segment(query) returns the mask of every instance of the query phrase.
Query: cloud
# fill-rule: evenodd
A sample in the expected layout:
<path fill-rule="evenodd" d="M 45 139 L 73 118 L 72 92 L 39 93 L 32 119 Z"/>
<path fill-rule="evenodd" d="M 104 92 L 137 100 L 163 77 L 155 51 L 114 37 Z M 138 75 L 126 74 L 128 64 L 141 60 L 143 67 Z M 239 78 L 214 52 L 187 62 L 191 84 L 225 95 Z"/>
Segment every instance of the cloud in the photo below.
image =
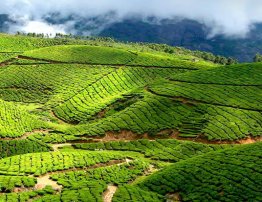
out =
<path fill-rule="evenodd" d="M 52 36 L 53 36 L 57 33 L 67 34 L 66 33 L 66 26 L 61 24 L 62 25 L 56 25 L 50 24 L 46 22 L 42 21 L 26 21 L 25 23 L 21 24 L 14 24 L 9 28 L 9 32 L 14 33 L 18 31 L 20 31 L 26 33 L 42 33 L 49 34 Z"/>
<path fill-rule="evenodd" d="M 68 31 L 76 26 L 86 25 L 85 21 L 90 24 L 97 22 L 95 17 L 106 16 L 104 22 L 100 22 L 92 27 L 100 28 L 113 22 L 118 22 L 126 18 L 134 16 L 144 18 L 153 16 L 159 19 L 185 18 L 195 20 L 205 24 L 210 30 L 210 36 L 221 34 L 228 36 L 235 36 L 242 37 L 246 35 L 255 23 L 262 23 L 262 0 L 221 0 L 217 1 L 211 0 L 127 0 L 48 0 L 44 1 L 40 0 L 1 0 L 0 14 L 9 14 L 13 20 L 17 20 L 19 25 L 25 25 L 20 22 L 26 19 L 25 28 L 22 26 L 15 27 L 33 31 L 52 31 L 59 30 Z M 45 19 L 51 14 L 59 14 L 59 19 L 68 18 L 72 18 L 68 21 L 64 22 L 64 28 L 61 24 L 60 26 L 48 24 Z M 77 19 L 87 19 L 85 20 L 75 20 Z"/>

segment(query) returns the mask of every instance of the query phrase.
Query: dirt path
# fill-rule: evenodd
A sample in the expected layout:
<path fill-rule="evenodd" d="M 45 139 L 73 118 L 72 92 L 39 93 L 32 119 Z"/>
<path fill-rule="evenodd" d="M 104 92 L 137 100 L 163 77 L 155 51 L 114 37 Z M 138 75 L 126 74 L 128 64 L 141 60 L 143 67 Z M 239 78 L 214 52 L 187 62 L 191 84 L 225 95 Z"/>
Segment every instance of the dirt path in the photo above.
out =
<path fill-rule="evenodd" d="M 50 175 L 48 174 L 38 177 L 36 177 L 37 181 L 37 182 L 34 187 L 31 188 L 19 187 L 14 188 L 13 192 L 18 193 L 30 191 L 42 190 L 43 189 L 47 186 L 49 185 L 50 186 L 56 191 L 59 192 L 61 191 L 63 187 L 57 183 L 57 182 L 50 179 Z M 31 177 L 33 177 L 32 175 Z"/>
<path fill-rule="evenodd" d="M 75 143 L 92 143 L 120 141 L 124 142 L 128 142 L 141 139 L 146 139 L 150 141 L 154 141 L 157 139 L 174 139 L 182 141 L 189 141 L 206 144 L 251 144 L 253 143 L 262 141 L 262 136 L 260 137 L 255 137 L 249 136 L 243 139 L 230 141 L 226 140 L 208 140 L 204 135 L 200 134 L 193 138 L 187 137 L 182 137 L 178 136 L 180 135 L 179 131 L 171 129 L 161 130 L 157 135 L 153 136 L 155 137 L 150 137 L 147 133 L 141 134 L 137 134 L 131 131 L 125 130 L 124 130 L 117 132 L 113 131 L 107 132 L 106 133 L 104 137 L 93 137 L 92 139 L 86 140 L 82 140 L 70 141 L 70 144 L 71 142 L 73 147 Z"/>
<path fill-rule="evenodd" d="M 127 158 L 126 159 L 120 160 L 112 160 L 106 163 L 100 163 L 84 168 L 75 168 L 64 170 L 49 172 L 43 175 L 37 177 L 36 176 L 37 182 L 34 187 L 29 188 L 23 187 L 16 187 L 12 192 L 18 193 L 30 191 L 40 190 L 46 187 L 46 186 L 50 186 L 57 192 L 61 192 L 63 188 L 63 186 L 58 184 L 57 182 L 51 179 L 50 178 L 51 175 L 73 171 L 82 171 L 103 167 L 107 167 L 117 165 L 122 165 L 130 162 L 134 160 Z M 104 197 L 108 200 L 105 201 L 111 201 L 114 194 L 117 188 L 116 186 L 110 186 L 112 185 L 108 186 L 108 190 L 103 194 L 103 199 Z M 34 177 L 33 175 L 28 175 L 28 177 Z M 5 193 L 0 193 L 0 195 Z"/>
<path fill-rule="evenodd" d="M 70 143 L 66 143 L 62 144 L 52 144 L 52 147 L 54 151 L 59 151 L 60 148 L 67 146 L 72 146 L 72 144 Z"/>
<path fill-rule="evenodd" d="M 236 141 L 240 144 L 252 144 L 253 143 L 262 141 L 262 137 L 248 137 L 248 138 Z"/>
<path fill-rule="evenodd" d="M 180 194 L 178 192 L 176 193 L 170 193 L 166 195 L 167 200 L 165 201 L 168 202 L 178 202 L 182 201 Z"/>
<path fill-rule="evenodd" d="M 215 140 L 211 141 L 207 139 L 206 139 L 200 135 L 195 138 L 193 138 L 185 137 L 187 138 L 179 137 L 179 134 L 173 134 L 172 133 L 171 138 L 174 139 L 185 141 L 191 141 L 199 143 L 208 144 L 251 144 L 253 143 L 262 141 L 262 137 L 255 137 L 249 136 L 243 139 L 237 140 L 231 140 L 233 141 L 225 140 Z"/>
<path fill-rule="evenodd" d="M 50 175 L 48 174 L 40 177 L 37 177 L 37 183 L 34 188 L 36 189 L 34 190 L 40 190 L 44 188 L 49 185 L 50 186 L 55 190 L 60 192 L 62 190 L 62 186 L 60 184 L 59 186 L 57 182 L 50 179 Z"/>
<path fill-rule="evenodd" d="M 112 202 L 112 199 L 114 195 L 118 188 L 117 186 L 113 185 L 108 185 L 107 189 L 103 194 L 103 202 Z M 145 176 L 147 176 L 159 170 L 157 169 L 155 169 L 154 165 L 150 165 L 148 169 L 146 171 L 141 177 L 142 178 Z M 128 163 L 132 161 L 131 159 L 126 159 L 126 163 Z M 140 179 L 140 177 L 139 177 L 135 179 L 136 180 L 129 183 L 134 183 L 136 181 Z M 121 164 L 117 164 L 119 165 L 123 164 L 122 162 Z"/>
<path fill-rule="evenodd" d="M 118 188 L 117 186 L 112 185 L 108 185 L 107 189 L 103 194 L 103 202 L 112 202 L 113 197 Z"/>

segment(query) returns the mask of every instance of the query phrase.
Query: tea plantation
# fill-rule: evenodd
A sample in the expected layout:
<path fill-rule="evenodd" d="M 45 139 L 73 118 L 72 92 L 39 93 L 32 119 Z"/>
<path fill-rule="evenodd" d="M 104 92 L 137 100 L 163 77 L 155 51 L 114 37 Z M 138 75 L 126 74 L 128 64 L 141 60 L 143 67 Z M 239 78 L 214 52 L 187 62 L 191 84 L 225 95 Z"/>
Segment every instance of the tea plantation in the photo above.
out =
<path fill-rule="evenodd" d="M 262 200 L 262 63 L 250 63 L 221 66 L 197 57 L 193 52 L 175 48 L 169 53 L 159 45 L 147 44 L 123 43 L 100 39 L 41 38 L 0 34 L 0 202 L 126 202 L 199 201 L 239 201 L 258 202 Z"/>

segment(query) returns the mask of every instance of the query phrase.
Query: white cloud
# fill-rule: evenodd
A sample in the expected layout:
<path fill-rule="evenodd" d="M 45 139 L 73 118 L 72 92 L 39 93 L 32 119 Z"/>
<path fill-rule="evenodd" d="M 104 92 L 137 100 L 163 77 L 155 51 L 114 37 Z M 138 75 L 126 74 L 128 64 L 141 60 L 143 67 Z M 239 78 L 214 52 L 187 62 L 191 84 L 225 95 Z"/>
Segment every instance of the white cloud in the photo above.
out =
<path fill-rule="evenodd" d="M 244 36 L 247 34 L 254 23 L 262 23 L 262 0 L 188 0 L 104 0 L 48 0 L 44 1 L 40 0 L 1 0 L 0 13 L 6 13 L 12 15 L 14 19 L 20 17 L 33 21 L 43 22 L 43 16 L 44 16 L 50 13 L 59 13 L 63 16 L 73 15 L 85 18 L 101 15 L 114 11 L 117 15 L 114 15 L 114 20 L 118 21 L 128 16 L 139 16 L 143 17 L 154 16 L 161 19 L 179 17 L 196 20 L 205 24 L 212 29 L 210 35 L 221 34 L 229 36 Z M 45 28 L 51 30 L 50 25 Z M 35 25 L 30 25 L 30 26 L 35 27 Z"/>
<path fill-rule="evenodd" d="M 39 33 L 50 34 L 53 36 L 57 33 L 61 33 L 65 34 L 66 33 L 64 25 L 55 25 L 49 24 L 45 22 L 37 21 L 28 21 L 23 24 L 19 25 L 16 25 L 12 26 L 12 32 L 16 32 L 17 30 L 22 32 L 29 33 Z"/>

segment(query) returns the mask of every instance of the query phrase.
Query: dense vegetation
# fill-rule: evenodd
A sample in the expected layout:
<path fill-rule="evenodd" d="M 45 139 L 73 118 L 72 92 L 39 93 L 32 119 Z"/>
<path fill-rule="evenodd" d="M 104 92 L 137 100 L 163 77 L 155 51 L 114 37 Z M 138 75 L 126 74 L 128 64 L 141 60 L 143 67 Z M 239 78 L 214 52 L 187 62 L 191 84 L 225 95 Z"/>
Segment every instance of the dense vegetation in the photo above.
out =
<path fill-rule="evenodd" d="M 254 62 L 262 62 L 262 55 L 258 53 L 257 53 L 253 59 Z"/>
<path fill-rule="evenodd" d="M 194 69 L 201 68 L 209 66 L 214 66 L 214 64 L 199 59 L 198 61 L 191 56 L 181 55 L 175 55 L 171 57 L 171 55 L 159 54 L 153 53 L 155 54 L 148 53 L 125 50 L 119 48 L 107 47 L 92 46 L 82 45 L 58 46 L 43 48 L 35 50 L 25 52 L 23 56 L 30 57 L 36 59 L 42 59 L 48 61 L 52 61 L 68 63 L 92 64 L 95 65 L 99 64 L 102 65 L 114 65 L 131 66 L 154 67 L 175 67 L 183 69 Z"/>
<path fill-rule="evenodd" d="M 33 141 L 25 139 L 23 140 L 0 140 L 0 158 L 4 158 L 9 156 L 13 156 L 21 154 L 31 153 L 38 152 L 46 152 L 51 150 L 51 148 L 47 145 L 41 142 L 37 141 Z"/>
<path fill-rule="evenodd" d="M 47 202 L 63 202 L 80 201 L 84 202 L 111 201 L 119 202 L 130 201 L 160 202 L 169 200 L 178 201 L 261 201 L 261 172 L 262 99 L 262 68 L 260 63 L 225 65 L 230 62 L 215 61 L 219 56 L 163 45 L 131 43 L 122 44 L 111 39 L 85 38 L 80 39 L 70 36 L 58 35 L 54 38 L 46 38 L 42 35 L 14 36 L 0 34 L 0 41 L 0 202 L 24 202 L 28 201 Z M 220 67 L 217 63 L 225 64 Z"/>
<path fill-rule="evenodd" d="M 261 201 L 262 197 L 261 192 L 261 163 L 260 159 L 262 154 L 261 148 L 262 144 L 258 143 L 253 145 L 247 145 L 209 153 L 205 155 L 192 158 L 186 161 L 182 161 L 168 167 L 154 174 L 135 186 L 138 190 L 131 187 L 127 187 L 128 192 L 124 189 L 119 190 L 116 194 L 114 201 L 121 201 L 128 200 L 132 201 L 138 195 L 142 195 L 143 191 L 149 191 L 148 195 L 154 192 L 164 196 L 169 193 L 175 193 L 179 192 L 180 198 L 184 201 Z M 252 176 L 248 174 L 252 172 Z"/>

